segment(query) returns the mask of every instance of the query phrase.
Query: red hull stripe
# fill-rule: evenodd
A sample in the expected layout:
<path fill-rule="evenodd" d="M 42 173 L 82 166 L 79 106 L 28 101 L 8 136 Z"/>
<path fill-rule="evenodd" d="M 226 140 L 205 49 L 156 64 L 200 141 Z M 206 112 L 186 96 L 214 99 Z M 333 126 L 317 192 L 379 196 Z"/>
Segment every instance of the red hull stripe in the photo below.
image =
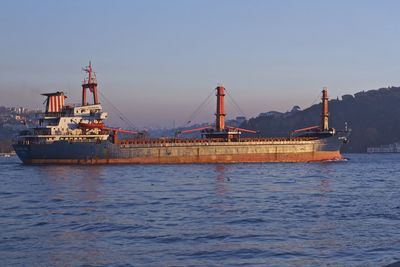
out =
<path fill-rule="evenodd" d="M 23 163 L 34 164 L 182 164 L 205 163 L 252 163 L 275 162 L 314 162 L 332 160 L 341 160 L 343 158 L 339 151 L 321 152 L 292 153 L 280 153 L 258 154 L 247 154 L 217 155 L 185 157 L 148 157 L 126 158 L 117 158 L 101 159 L 97 158 L 87 159 L 33 159 L 27 160 Z"/>

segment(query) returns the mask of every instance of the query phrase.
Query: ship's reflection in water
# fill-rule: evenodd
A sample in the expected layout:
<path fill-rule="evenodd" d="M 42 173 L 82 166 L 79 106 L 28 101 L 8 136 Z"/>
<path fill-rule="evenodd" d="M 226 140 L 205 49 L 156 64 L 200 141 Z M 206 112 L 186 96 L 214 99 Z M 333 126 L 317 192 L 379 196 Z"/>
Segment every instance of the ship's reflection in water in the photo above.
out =
<path fill-rule="evenodd" d="M 313 212 L 313 226 L 309 230 L 309 234 L 315 237 L 310 241 L 313 247 L 318 247 L 322 248 L 327 247 L 334 247 L 338 248 L 338 240 L 340 237 L 336 235 L 332 235 L 331 233 L 335 233 L 338 231 L 337 226 L 337 222 L 331 219 L 329 212 L 330 206 L 331 204 L 330 199 L 330 195 L 334 190 L 332 186 L 334 186 L 335 180 L 331 180 L 334 175 L 330 165 L 325 163 L 320 164 L 316 165 L 314 170 L 310 175 L 315 175 L 319 182 L 315 187 L 314 191 L 316 196 L 314 205 L 319 207 L 317 208 L 318 212 Z"/>
<path fill-rule="evenodd" d="M 96 227 L 104 224 L 108 219 L 101 210 L 101 203 L 104 201 L 102 176 L 104 172 L 103 166 L 44 166 L 41 170 L 43 182 L 47 184 L 48 188 L 45 202 L 50 203 L 46 216 L 50 225 L 54 224 L 58 226 L 57 228 L 62 230 L 52 231 L 46 239 L 49 248 L 56 248 L 62 244 L 63 249 L 50 249 L 48 252 L 48 266 L 61 266 L 84 265 L 96 266 L 103 265 L 107 263 L 98 240 L 100 236 L 98 231 L 93 231 Z M 76 247 L 81 248 L 76 251 Z"/>
<path fill-rule="evenodd" d="M 225 170 L 227 168 L 226 165 L 222 164 L 217 164 L 216 166 L 215 164 L 216 183 L 216 190 L 217 194 L 222 196 L 223 195 L 227 192 L 227 181 L 230 178 L 226 177 Z"/>

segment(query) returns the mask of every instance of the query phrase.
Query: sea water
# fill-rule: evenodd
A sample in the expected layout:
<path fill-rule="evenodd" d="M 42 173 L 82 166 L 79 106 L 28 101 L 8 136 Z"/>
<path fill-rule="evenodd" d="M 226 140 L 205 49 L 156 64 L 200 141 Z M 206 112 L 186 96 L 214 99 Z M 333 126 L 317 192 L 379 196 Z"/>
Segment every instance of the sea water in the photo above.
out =
<path fill-rule="evenodd" d="M 348 154 L 346 161 L 311 163 L 215 164 L 171 165 L 30 166 L 21 164 L 17 157 L 0 158 L 0 266 L 230 266 L 380 266 L 400 260 L 400 154 Z"/>

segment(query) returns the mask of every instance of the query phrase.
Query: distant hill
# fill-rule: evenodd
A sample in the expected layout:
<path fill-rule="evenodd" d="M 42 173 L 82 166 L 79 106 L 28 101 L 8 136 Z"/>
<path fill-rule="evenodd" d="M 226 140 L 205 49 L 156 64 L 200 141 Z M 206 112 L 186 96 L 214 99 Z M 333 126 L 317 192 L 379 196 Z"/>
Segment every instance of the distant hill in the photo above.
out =
<path fill-rule="evenodd" d="M 0 153 L 10 153 L 12 150 L 11 144 L 12 142 L 12 138 L 20 131 L 26 129 L 29 125 L 33 125 L 37 123 L 37 121 L 35 118 L 35 114 L 39 111 L 35 110 L 30 110 L 25 108 L 19 107 L 11 107 L 11 108 L 0 106 Z"/>
<path fill-rule="evenodd" d="M 343 147 L 343 152 L 366 152 L 366 148 L 370 146 L 377 146 L 396 142 L 400 142 L 400 87 L 390 87 L 376 90 L 372 90 L 360 92 L 354 95 L 344 95 L 341 100 L 333 100 L 329 101 L 330 118 L 330 126 L 339 129 L 343 129 L 346 121 L 352 130 L 350 138 L 350 142 Z M 261 116 L 251 119 L 242 125 L 244 127 L 258 130 L 262 136 L 286 136 L 292 130 L 314 125 L 319 125 L 321 116 L 321 104 L 317 104 L 306 109 L 280 116 Z"/>

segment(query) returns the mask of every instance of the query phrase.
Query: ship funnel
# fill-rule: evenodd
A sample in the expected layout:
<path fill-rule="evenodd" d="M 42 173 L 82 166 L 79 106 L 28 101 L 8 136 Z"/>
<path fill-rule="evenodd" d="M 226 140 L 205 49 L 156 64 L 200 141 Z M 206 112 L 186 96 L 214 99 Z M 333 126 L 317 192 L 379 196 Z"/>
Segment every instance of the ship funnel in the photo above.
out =
<path fill-rule="evenodd" d="M 46 113 L 48 113 L 61 112 L 61 111 L 64 106 L 66 97 L 63 92 L 55 92 L 57 93 L 53 93 L 41 94 L 47 97 L 46 102 L 45 100 L 46 106 Z"/>
<path fill-rule="evenodd" d="M 216 88 L 217 103 L 216 110 L 216 131 L 219 132 L 220 132 L 225 130 L 225 118 L 224 103 L 225 89 L 223 85 L 218 85 Z"/>
<path fill-rule="evenodd" d="M 84 71 L 88 74 L 87 78 L 85 78 L 82 84 L 82 105 L 89 105 L 87 98 L 86 89 L 89 89 L 90 91 L 93 95 L 93 104 L 99 104 L 98 98 L 97 87 L 97 82 L 95 72 L 93 72 L 91 62 L 89 62 L 89 66 L 83 68 L 83 72 Z"/>
<path fill-rule="evenodd" d="M 329 104 L 327 89 L 328 88 L 324 87 L 322 93 L 322 123 L 321 125 L 322 131 L 328 131 L 329 129 L 329 117 L 328 102 Z"/>

